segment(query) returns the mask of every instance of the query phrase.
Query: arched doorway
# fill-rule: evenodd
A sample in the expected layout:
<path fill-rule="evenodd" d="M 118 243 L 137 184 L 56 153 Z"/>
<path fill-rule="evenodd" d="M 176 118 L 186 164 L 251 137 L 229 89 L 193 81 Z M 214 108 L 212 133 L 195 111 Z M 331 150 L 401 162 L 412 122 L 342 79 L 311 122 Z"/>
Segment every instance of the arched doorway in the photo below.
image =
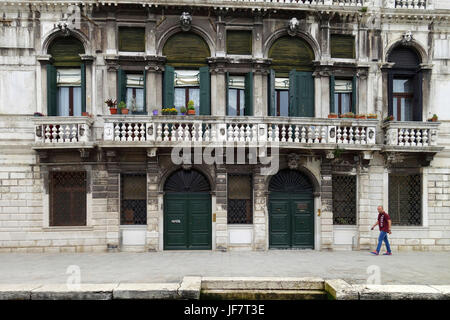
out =
<path fill-rule="evenodd" d="M 212 244 L 211 196 L 210 193 L 211 188 L 207 178 L 201 172 L 194 170 L 178 170 L 171 174 L 167 179 L 164 185 L 164 250 L 188 250 L 200 249 L 211 250 Z"/>
<path fill-rule="evenodd" d="M 269 216 L 269 248 L 307 248 L 314 249 L 314 208 L 313 185 L 307 176 L 296 170 L 284 169 L 271 178 L 269 185 L 269 202 L 268 206 Z"/>

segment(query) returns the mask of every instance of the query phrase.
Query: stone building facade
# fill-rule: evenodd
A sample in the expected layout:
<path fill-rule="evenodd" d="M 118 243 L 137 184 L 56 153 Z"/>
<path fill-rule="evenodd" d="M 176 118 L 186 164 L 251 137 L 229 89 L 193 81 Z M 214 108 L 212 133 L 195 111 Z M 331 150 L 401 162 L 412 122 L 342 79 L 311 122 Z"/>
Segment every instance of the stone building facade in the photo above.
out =
<path fill-rule="evenodd" d="M 373 250 L 379 232 L 369 230 L 377 218 L 377 205 L 383 205 L 393 218 L 391 241 L 393 250 L 450 250 L 450 116 L 447 93 L 450 87 L 450 4 L 444 0 L 389 0 L 209 1 L 49 1 L 1 0 L 0 6 L 0 252 L 72 252 L 192 250 L 258 250 L 300 248 L 320 250 Z M 162 108 L 176 107 L 178 114 L 193 101 L 196 115 L 162 115 Z M 130 113 L 111 114 L 105 100 L 126 104 Z M 436 113 L 438 121 L 427 121 Z"/>

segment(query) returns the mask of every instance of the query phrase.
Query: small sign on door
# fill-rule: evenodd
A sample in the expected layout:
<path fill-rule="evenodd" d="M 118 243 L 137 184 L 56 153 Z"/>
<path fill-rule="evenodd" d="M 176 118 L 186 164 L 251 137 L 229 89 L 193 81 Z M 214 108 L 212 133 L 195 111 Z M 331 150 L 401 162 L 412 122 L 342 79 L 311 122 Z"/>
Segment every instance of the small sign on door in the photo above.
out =
<path fill-rule="evenodd" d="M 176 220 L 171 220 L 171 223 L 177 223 L 178 224 L 182 222 L 178 219 Z"/>

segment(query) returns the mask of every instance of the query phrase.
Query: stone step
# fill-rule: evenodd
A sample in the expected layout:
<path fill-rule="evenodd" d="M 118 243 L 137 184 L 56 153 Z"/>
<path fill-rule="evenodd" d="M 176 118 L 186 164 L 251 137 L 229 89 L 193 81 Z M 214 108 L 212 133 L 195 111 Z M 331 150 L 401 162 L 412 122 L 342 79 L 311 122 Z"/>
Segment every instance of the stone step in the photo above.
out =
<path fill-rule="evenodd" d="M 327 300 L 327 292 L 320 290 L 274 290 L 252 289 L 241 289 L 239 290 L 202 290 L 200 294 L 200 300 Z"/>
<path fill-rule="evenodd" d="M 302 278 L 290 277 L 203 277 L 201 283 L 201 289 L 204 290 L 318 290 L 325 291 L 325 281 L 320 278 L 306 277 Z"/>

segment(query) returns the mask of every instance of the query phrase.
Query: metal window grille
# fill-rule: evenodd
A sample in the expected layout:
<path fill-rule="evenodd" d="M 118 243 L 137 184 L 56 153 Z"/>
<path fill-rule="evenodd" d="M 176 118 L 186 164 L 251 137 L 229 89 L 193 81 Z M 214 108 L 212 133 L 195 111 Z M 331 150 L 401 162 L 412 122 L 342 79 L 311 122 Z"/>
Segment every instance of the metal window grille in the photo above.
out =
<path fill-rule="evenodd" d="M 391 218 L 393 225 L 407 226 L 416 225 L 422 225 L 422 178 L 420 174 L 412 174 L 408 175 L 404 174 L 389 174 L 389 210 L 388 212 Z"/>
<path fill-rule="evenodd" d="M 49 192 L 50 198 L 50 213 L 49 226 L 82 226 L 86 225 L 86 172 L 51 172 L 50 177 L 50 188 Z"/>
<path fill-rule="evenodd" d="M 145 225 L 147 222 L 147 208 L 146 203 L 147 193 L 146 189 L 147 185 L 146 173 L 137 173 L 135 174 L 121 174 L 121 225 Z"/>
<path fill-rule="evenodd" d="M 333 224 L 338 225 L 356 225 L 356 176 L 346 175 L 333 175 L 332 178 L 333 209 Z"/>
<path fill-rule="evenodd" d="M 228 224 L 251 224 L 253 220 L 253 215 L 252 176 L 247 174 L 229 174 L 227 183 L 228 185 L 228 203 L 227 208 Z"/>

